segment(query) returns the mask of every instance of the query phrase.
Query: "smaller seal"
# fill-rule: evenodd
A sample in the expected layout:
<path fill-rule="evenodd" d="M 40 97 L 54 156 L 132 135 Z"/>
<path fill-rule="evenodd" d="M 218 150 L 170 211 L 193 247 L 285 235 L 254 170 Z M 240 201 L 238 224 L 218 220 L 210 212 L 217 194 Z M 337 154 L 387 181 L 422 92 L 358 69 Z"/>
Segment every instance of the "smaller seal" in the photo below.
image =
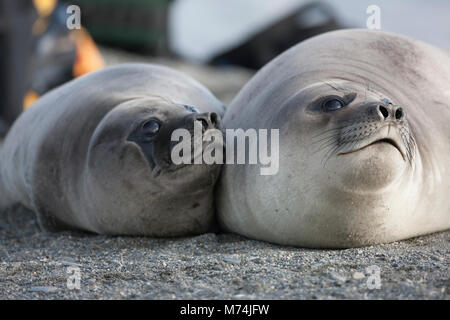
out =
<path fill-rule="evenodd" d="M 195 121 L 200 121 L 204 130 L 219 128 L 223 105 L 206 88 L 188 76 L 165 67 L 143 64 L 126 64 L 118 66 L 109 67 L 74 80 L 46 94 L 20 116 L 11 128 L 0 151 L 0 210 L 16 204 L 22 205 L 36 212 L 40 223 L 46 230 L 80 229 L 101 234 L 124 235 L 138 235 L 162 237 L 198 234 L 209 231 L 214 221 L 213 188 L 220 171 L 220 164 L 174 164 L 171 159 L 171 151 L 178 143 L 171 141 L 172 131 L 183 128 L 193 133 Z"/>

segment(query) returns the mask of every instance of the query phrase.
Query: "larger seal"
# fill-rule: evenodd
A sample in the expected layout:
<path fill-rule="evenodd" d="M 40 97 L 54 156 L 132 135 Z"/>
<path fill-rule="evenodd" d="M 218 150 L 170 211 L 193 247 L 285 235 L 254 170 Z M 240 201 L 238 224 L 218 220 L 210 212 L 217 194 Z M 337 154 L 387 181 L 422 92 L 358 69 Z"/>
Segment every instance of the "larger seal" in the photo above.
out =
<path fill-rule="evenodd" d="M 232 102 L 226 112 L 223 121 L 224 128 L 279 129 L 279 172 L 274 175 L 260 175 L 260 165 L 226 165 L 223 169 L 217 196 L 219 219 L 224 228 L 249 237 L 287 245 L 336 248 L 355 247 L 398 240 L 448 229 L 450 225 L 450 59 L 449 52 L 403 36 L 378 31 L 360 30 L 342 30 L 321 35 L 300 43 L 271 61 L 251 79 Z"/>
<path fill-rule="evenodd" d="M 46 94 L 20 116 L 9 132 L 0 151 L 0 210 L 18 203 L 36 212 L 43 227 L 50 230 L 74 228 L 102 234 L 159 236 L 178 236 L 201 233 L 209 230 L 214 220 L 213 187 L 220 171 L 220 165 L 194 164 L 174 164 L 171 159 L 171 151 L 176 143 L 170 140 L 174 129 L 185 129 L 192 133 L 195 120 L 202 122 L 204 130 L 218 127 L 223 106 L 205 87 L 184 74 L 161 66 L 141 64 L 126 64 L 107 68 L 72 81 Z"/>

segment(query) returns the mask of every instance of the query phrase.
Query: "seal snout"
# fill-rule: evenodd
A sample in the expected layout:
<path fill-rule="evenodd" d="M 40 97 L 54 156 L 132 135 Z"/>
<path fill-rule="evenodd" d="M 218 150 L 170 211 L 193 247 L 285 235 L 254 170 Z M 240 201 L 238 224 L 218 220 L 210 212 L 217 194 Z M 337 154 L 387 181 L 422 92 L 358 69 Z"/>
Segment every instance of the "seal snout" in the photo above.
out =
<path fill-rule="evenodd" d="M 202 157 L 206 146 L 216 142 L 214 138 L 212 143 L 207 139 L 205 140 L 204 136 L 210 136 L 210 134 L 214 129 L 219 130 L 219 134 L 222 136 L 220 116 L 214 112 L 206 112 L 204 113 L 193 113 L 182 116 L 181 121 L 175 121 L 172 127 L 171 132 L 177 129 L 183 129 L 187 130 L 190 136 L 190 139 L 173 140 L 172 138 L 167 138 L 171 141 L 169 146 L 168 153 L 167 164 L 175 169 L 178 169 L 185 166 L 179 164 L 178 161 L 173 162 L 172 153 L 176 150 L 176 154 L 181 157 L 187 157 L 183 159 L 184 164 L 197 163 L 198 158 Z"/>
<path fill-rule="evenodd" d="M 384 103 L 382 104 L 377 104 L 375 107 L 376 112 L 379 116 L 380 120 L 389 120 L 400 121 L 404 119 L 405 115 L 404 109 L 398 106 L 395 106 L 390 103 Z"/>
<path fill-rule="evenodd" d="M 220 119 L 218 115 L 214 112 L 208 112 L 206 113 L 198 114 L 194 114 L 192 115 L 193 121 L 199 121 L 202 123 L 203 131 L 205 131 L 209 129 L 219 129 L 220 127 Z"/>
<path fill-rule="evenodd" d="M 346 126 L 342 129 L 339 139 L 340 146 L 338 155 L 347 154 L 362 150 L 368 147 L 387 143 L 399 151 L 404 160 L 411 160 L 414 146 L 414 142 L 410 132 L 409 125 L 405 118 L 406 114 L 403 108 L 390 102 L 391 101 L 385 98 L 380 101 L 366 103 L 365 107 L 368 112 L 361 117 L 355 119 L 354 122 Z"/>
<path fill-rule="evenodd" d="M 327 149 L 327 159 L 331 154 L 342 155 L 350 154 L 367 149 L 367 147 L 372 146 L 380 150 L 388 145 L 398 150 L 404 160 L 412 161 L 414 146 L 414 140 L 411 133 L 404 109 L 385 98 L 377 101 L 365 101 L 357 106 L 358 112 L 354 112 L 352 118 L 347 118 L 340 121 L 338 128 L 331 130 L 325 132 L 318 141 L 322 141 L 322 145 Z"/>

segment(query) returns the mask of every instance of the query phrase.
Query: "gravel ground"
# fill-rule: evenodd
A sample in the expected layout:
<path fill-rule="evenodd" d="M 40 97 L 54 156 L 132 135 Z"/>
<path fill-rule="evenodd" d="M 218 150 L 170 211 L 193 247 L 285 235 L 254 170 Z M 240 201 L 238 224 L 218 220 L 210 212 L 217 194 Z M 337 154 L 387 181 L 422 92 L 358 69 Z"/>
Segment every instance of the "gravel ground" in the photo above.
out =
<path fill-rule="evenodd" d="M 315 250 L 273 245 L 268 243 L 250 240 L 231 234 L 207 234 L 195 237 L 176 239 L 157 239 L 133 237 L 108 237 L 75 232 L 45 233 L 40 230 L 33 213 L 18 210 L 0 216 L 0 299 L 446 299 L 450 299 L 449 262 L 449 251 L 450 231 L 390 244 L 343 250 Z M 379 266 L 381 289 L 370 289 L 367 284 L 369 275 L 365 269 L 371 266 Z M 80 272 L 80 289 L 68 289 L 67 282 L 75 267 Z"/>

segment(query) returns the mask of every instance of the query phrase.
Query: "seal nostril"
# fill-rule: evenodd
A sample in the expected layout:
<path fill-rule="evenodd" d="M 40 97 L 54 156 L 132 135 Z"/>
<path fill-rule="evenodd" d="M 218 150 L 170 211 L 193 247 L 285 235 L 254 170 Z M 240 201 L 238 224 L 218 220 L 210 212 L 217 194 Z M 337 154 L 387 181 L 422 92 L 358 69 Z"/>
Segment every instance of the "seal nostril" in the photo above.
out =
<path fill-rule="evenodd" d="M 207 130 L 209 126 L 207 120 L 203 119 L 199 119 L 201 122 L 204 130 Z"/>
<path fill-rule="evenodd" d="M 378 106 L 379 110 L 385 119 L 388 118 L 389 115 L 389 111 L 384 106 L 380 105 Z"/>
<path fill-rule="evenodd" d="M 206 131 L 210 126 L 210 114 L 208 113 L 209 114 L 204 113 L 204 114 L 195 115 L 194 117 L 194 121 L 200 121 L 202 125 L 204 131 Z"/>
<path fill-rule="evenodd" d="M 211 122 L 214 126 L 217 124 L 217 114 L 213 112 L 213 113 L 210 114 L 210 118 Z"/>
<path fill-rule="evenodd" d="M 395 113 L 395 118 L 398 120 L 402 119 L 404 114 L 402 108 L 398 108 Z"/>

